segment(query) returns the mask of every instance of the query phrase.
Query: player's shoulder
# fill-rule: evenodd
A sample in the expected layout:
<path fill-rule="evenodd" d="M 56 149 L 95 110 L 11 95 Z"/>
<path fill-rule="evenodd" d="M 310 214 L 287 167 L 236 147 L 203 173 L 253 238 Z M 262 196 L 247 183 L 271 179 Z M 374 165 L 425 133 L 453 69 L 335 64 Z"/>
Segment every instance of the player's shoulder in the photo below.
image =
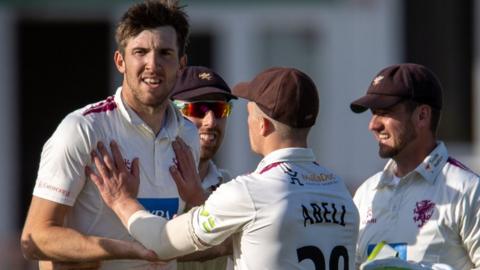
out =
<path fill-rule="evenodd" d="M 210 196 L 208 200 L 218 202 L 219 204 L 223 204 L 227 201 L 232 204 L 244 203 L 247 208 L 252 206 L 252 201 L 247 182 L 251 181 L 250 175 L 242 175 L 234 178 L 227 182 L 220 185 Z"/>
<path fill-rule="evenodd" d="M 95 126 L 105 121 L 111 121 L 113 114 L 117 113 L 118 109 L 118 105 L 115 100 L 114 96 L 110 96 L 105 99 L 100 101 L 88 104 L 72 112 L 66 116 L 64 120 L 70 123 L 75 124 L 79 124 Z"/>
<path fill-rule="evenodd" d="M 78 110 L 77 111 L 78 114 L 91 121 L 94 121 L 110 115 L 115 112 L 119 109 L 119 105 L 115 99 L 115 96 L 110 96 L 105 99 L 94 103 L 89 104 Z"/>
<path fill-rule="evenodd" d="M 384 172 L 383 171 L 379 171 L 365 180 L 357 189 L 355 193 L 354 198 L 358 198 L 358 197 L 366 195 L 371 194 L 373 189 L 375 189 L 378 185 L 380 181 L 381 177 Z"/>
<path fill-rule="evenodd" d="M 474 186 L 478 186 L 480 183 L 480 179 L 479 175 L 468 167 L 458 160 L 450 156 L 447 160 L 442 172 L 446 182 L 448 185 L 463 186 L 466 190 Z"/>

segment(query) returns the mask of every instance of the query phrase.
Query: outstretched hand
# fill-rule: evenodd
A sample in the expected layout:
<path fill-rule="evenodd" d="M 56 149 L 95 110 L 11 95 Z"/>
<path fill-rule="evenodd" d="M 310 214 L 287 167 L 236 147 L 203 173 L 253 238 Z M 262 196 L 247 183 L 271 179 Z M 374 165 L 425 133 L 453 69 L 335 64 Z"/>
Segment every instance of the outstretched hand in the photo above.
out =
<path fill-rule="evenodd" d="M 135 158 L 132 163 L 131 168 L 127 168 L 122 155 L 116 142 L 112 141 L 110 145 L 113 157 L 108 152 L 105 146 L 102 142 L 98 142 L 97 146 L 98 154 L 95 150 L 91 153 L 92 161 L 97 169 L 98 175 L 87 165 L 85 169 L 85 174 L 94 182 L 107 206 L 113 210 L 121 220 L 124 225 L 127 226 L 128 218 L 137 211 L 144 209 L 136 199 L 138 192 L 140 182 L 139 163 L 138 158 Z"/>
<path fill-rule="evenodd" d="M 193 206 L 201 205 L 206 200 L 206 196 L 201 185 L 201 179 L 197 172 L 197 166 L 195 162 L 189 146 L 178 136 L 175 141 L 172 142 L 172 146 L 176 156 L 175 165 L 170 167 L 170 172 L 177 186 L 180 197 L 190 205 Z"/>

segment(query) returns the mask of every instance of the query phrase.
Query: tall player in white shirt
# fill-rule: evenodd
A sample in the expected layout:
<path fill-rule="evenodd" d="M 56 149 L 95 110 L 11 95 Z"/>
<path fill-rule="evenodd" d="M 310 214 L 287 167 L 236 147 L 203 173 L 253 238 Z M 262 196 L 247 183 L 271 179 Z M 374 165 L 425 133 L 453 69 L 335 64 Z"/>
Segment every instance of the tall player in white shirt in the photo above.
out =
<path fill-rule="evenodd" d="M 351 103 L 351 109 L 358 113 L 370 109 L 372 116 L 369 127 L 379 143 L 379 155 L 383 158 L 391 158 L 383 170 L 366 180 L 357 191 L 354 198 L 360 213 L 360 230 L 358 242 L 357 259 L 358 264 L 365 262 L 375 245 L 384 241 L 398 251 L 400 258 L 413 262 L 440 263 L 449 265 L 455 270 L 480 269 L 480 180 L 478 176 L 449 155 L 444 144 L 436 139 L 436 132 L 442 107 L 442 87 L 433 72 L 421 65 L 407 63 L 389 66 L 379 72 L 372 82 L 365 96 Z"/>
<path fill-rule="evenodd" d="M 237 96 L 250 100 L 247 107 L 250 144 L 253 151 L 265 156 L 253 173 L 238 177 L 220 186 L 201 207 L 196 208 L 170 221 L 151 215 L 135 200 L 134 189 L 137 179 L 134 167 L 131 174 L 123 165 L 120 151 L 113 144 L 114 163 L 106 151 L 101 151 L 101 156 L 94 156 L 95 163 L 100 170 L 100 177 L 89 170 L 92 179 L 99 188 L 104 199 L 119 217 L 135 238 L 148 248 L 154 250 L 160 258 L 166 259 L 219 244 L 229 236 L 233 236 L 235 269 L 354 269 L 355 240 L 358 234 L 358 212 L 342 180 L 330 171 L 317 163 L 312 150 L 307 147 L 307 135 L 316 118 L 318 111 L 318 93 L 313 81 L 303 73 L 293 68 L 271 68 L 261 73 L 248 83 L 243 83 L 235 87 L 233 93 Z M 171 171 L 180 188 L 198 185 L 199 179 L 187 147 L 180 139 L 174 146 L 179 166 L 172 166 Z"/>
<path fill-rule="evenodd" d="M 156 0 L 133 5 L 123 16 L 116 30 L 117 51 L 114 56 L 116 67 L 123 76 L 123 83 L 114 95 L 101 102 L 73 112 L 65 118 L 43 148 L 38 176 L 31 204 L 22 235 L 22 248 L 26 258 L 38 260 L 48 260 L 60 264 L 69 264 L 73 267 L 98 267 L 103 259 L 100 269 L 158 269 L 162 266 L 146 261 L 156 259 L 156 255 L 134 241 L 111 210 L 105 206 L 96 187 L 88 180 L 84 172 L 85 166 L 91 164 L 91 153 L 100 141 L 116 140 L 125 156 L 123 161 L 127 167 L 136 166 L 138 156 L 143 161 L 138 173 L 141 180 L 138 192 L 139 200 L 149 212 L 168 218 L 184 210 L 185 202 L 180 200 L 177 188 L 167 169 L 174 163 L 174 154 L 171 143 L 177 137 L 182 137 L 191 145 L 197 160 L 199 147 L 197 131 L 193 124 L 185 120 L 169 99 L 179 71 L 185 62 L 184 49 L 189 28 L 186 14 L 172 0 L 168 5 Z M 165 267 L 174 268 L 176 262 L 172 262 Z M 42 270 L 50 266 L 46 263 L 41 265 Z M 85 265 L 72 265 L 79 262 Z"/>

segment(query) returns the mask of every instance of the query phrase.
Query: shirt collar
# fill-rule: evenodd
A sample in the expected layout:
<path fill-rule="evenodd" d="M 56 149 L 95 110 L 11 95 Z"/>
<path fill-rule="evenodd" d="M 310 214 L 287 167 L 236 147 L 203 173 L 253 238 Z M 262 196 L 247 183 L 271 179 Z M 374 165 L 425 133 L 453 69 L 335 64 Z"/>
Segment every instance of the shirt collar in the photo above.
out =
<path fill-rule="evenodd" d="M 178 134 L 180 130 L 183 126 L 183 116 L 175 107 L 172 102 L 169 101 L 169 103 L 166 109 L 164 122 L 160 131 L 157 137 L 159 138 L 168 137 L 173 141 Z M 117 104 L 122 115 L 129 123 L 135 126 L 144 126 L 151 130 L 139 116 L 124 102 L 121 94 L 122 90 L 122 87 L 118 87 L 116 91 L 114 99 Z"/>
<path fill-rule="evenodd" d="M 223 178 L 216 165 L 210 160 L 209 159 L 208 170 L 207 174 L 204 178 L 202 182 L 202 187 L 205 189 L 209 188 L 212 186 L 216 186 L 222 183 L 223 179 Z"/>
<path fill-rule="evenodd" d="M 436 148 L 412 171 L 408 174 L 404 178 L 409 176 L 413 174 L 417 174 L 421 176 L 420 178 L 426 181 L 431 184 L 434 184 L 437 176 L 441 171 L 448 159 L 448 153 L 444 143 L 438 140 Z M 381 176 L 377 185 L 374 185 L 375 188 L 380 188 L 384 186 L 388 186 L 393 185 L 393 177 L 396 164 L 394 160 L 390 159 L 386 165 Z"/>
<path fill-rule="evenodd" d="M 255 171 L 256 173 L 260 173 L 264 168 L 271 165 L 271 164 L 288 161 L 290 162 L 307 161 L 315 162 L 316 160 L 315 156 L 313 152 L 310 148 L 281 148 L 283 149 L 276 150 L 270 153 L 263 158 L 258 165 Z"/>

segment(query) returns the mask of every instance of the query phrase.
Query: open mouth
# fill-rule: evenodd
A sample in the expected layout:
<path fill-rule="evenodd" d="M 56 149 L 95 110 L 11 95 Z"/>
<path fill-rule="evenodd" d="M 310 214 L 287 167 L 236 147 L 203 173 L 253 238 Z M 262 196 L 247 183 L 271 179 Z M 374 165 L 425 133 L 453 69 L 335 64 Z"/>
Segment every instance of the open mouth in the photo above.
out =
<path fill-rule="evenodd" d="M 385 141 L 389 139 L 390 137 L 388 134 L 382 133 L 378 135 L 378 140 L 381 141 Z"/>
<path fill-rule="evenodd" d="M 161 83 L 162 82 L 161 79 L 157 78 L 143 78 L 142 81 L 146 84 L 152 87 L 158 87 Z"/>
<path fill-rule="evenodd" d="M 217 138 L 217 134 L 215 133 L 200 133 L 200 142 L 201 140 L 202 144 L 213 145 L 216 143 Z"/>

